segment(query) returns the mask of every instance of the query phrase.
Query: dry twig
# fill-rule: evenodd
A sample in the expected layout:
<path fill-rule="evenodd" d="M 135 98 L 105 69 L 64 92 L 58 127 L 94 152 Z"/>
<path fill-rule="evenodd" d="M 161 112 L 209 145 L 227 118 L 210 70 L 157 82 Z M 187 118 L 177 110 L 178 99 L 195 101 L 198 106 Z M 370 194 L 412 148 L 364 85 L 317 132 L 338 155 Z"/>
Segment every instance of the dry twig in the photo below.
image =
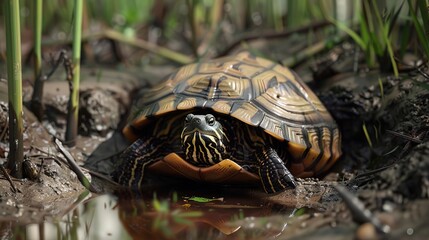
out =
<path fill-rule="evenodd" d="M 70 169 L 74 171 L 81 183 L 89 190 L 96 193 L 100 192 L 100 190 L 99 190 L 93 186 L 83 173 L 79 166 L 76 163 L 73 157 L 70 153 L 63 145 L 59 139 L 55 138 L 55 140 L 54 141 L 60 151 L 66 159 L 69 165 Z"/>
<path fill-rule="evenodd" d="M 9 182 L 12 188 L 14 193 L 18 192 L 18 190 L 15 186 L 9 174 L 2 164 L 0 164 L 0 167 L 4 175 Z"/>
<path fill-rule="evenodd" d="M 395 136 L 400 137 L 406 140 L 419 144 L 423 143 L 422 139 L 421 141 L 417 136 L 417 138 L 406 135 L 402 133 L 397 132 L 390 130 L 386 130 L 386 132 Z"/>
<path fill-rule="evenodd" d="M 384 225 L 372 214 L 370 210 L 368 210 L 360 200 L 352 194 L 344 187 L 340 185 L 333 185 L 334 189 L 338 192 L 341 197 L 350 211 L 354 221 L 360 224 L 366 223 L 370 223 L 381 233 L 385 233 L 385 234 L 389 231 L 389 227 Z"/>

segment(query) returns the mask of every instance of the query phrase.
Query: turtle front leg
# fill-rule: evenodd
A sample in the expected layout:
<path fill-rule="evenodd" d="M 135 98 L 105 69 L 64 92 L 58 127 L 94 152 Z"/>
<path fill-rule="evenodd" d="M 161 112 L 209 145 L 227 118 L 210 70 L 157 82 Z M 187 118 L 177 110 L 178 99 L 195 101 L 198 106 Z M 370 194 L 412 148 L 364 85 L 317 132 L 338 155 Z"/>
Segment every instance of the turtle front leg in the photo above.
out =
<path fill-rule="evenodd" d="M 293 176 L 290 172 L 286 167 L 284 161 L 279 157 L 277 153 L 273 148 L 269 147 L 264 147 L 256 152 L 256 157 L 259 163 L 259 173 L 263 188 L 268 193 L 275 193 L 284 190 L 288 188 L 296 188 L 296 183 Z"/>
<path fill-rule="evenodd" d="M 152 163 L 159 161 L 161 157 L 166 154 L 164 150 L 166 139 L 162 138 L 158 138 L 152 137 L 153 138 L 143 139 L 141 138 L 137 140 L 124 151 L 121 155 L 119 164 L 111 175 L 112 175 L 113 180 L 124 186 L 139 189 L 143 181 L 145 168 Z"/>

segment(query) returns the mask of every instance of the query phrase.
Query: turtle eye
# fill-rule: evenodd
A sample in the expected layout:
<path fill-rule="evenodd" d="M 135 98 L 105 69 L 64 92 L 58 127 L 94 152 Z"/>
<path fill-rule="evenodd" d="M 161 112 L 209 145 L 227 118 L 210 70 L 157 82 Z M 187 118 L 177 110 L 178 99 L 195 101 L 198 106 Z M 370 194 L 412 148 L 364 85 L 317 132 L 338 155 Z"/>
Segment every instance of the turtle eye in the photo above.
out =
<path fill-rule="evenodd" d="M 188 114 L 185 119 L 185 123 L 189 123 L 194 117 L 194 115 L 192 114 Z"/>
<path fill-rule="evenodd" d="M 210 114 L 209 113 L 206 117 L 206 122 L 211 126 L 213 126 L 215 124 L 215 120 L 216 121 L 214 116 Z"/>

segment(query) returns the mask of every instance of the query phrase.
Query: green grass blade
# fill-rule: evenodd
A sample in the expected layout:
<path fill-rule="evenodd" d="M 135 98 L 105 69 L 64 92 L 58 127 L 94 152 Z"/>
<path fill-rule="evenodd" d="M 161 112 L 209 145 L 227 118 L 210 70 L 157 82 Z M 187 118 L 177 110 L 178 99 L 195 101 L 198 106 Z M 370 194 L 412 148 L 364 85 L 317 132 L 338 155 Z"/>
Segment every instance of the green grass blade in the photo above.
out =
<path fill-rule="evenodd" d="M 400 41 L 399 56 L 403 57 L 411 41 L 412 25 L 413 24 L 412 22 L 407 20 L 404 25 L 403 29 L 401 31 L 400 37 L 399 35 Z"/>
<path fill-rule="evenodd" d="M 420 12 L 423 22 L 423 26 L 425 30 L 425 36 L 428 36 L 429 32 L 429 11 L 428 7 L 427 2 L 426 0 L 417 0 L 417 7 L 419 8 Z M 429 42 L 426 42 L 426 44 L 429 44 Z"/>
<path fill-rule="evenodd" d="M 422 46 L 427 58 L 429 58 L 429 40 L 427 36 L 424 32 L 423 28 L 417 17 L 412 5 L 412 1 L 410 0 L 408 0 L 408 4 L 413 23 L 417 33 L 418 38 L 421 44 L 419 45 Z"/>
<path fill-rule="evenodd" d="M 374 130 L 376 143 L 380 142 L 379 141 L 379 136 L 378 132 L 379 134 L 379 130 L 374 124 L 373 127 Z"/>
<path fill-rule="evenodd" d="M 383 83 L 380 77 L 379 76 L 378 80 L 380 91 L 381 99 L 384 99 L 384 92 Z"/>
<path fill-rule="evenodd" d="M 405 2 L 405 0 L 400 4 L 400 5 L 396 11 L 394 12 L 393 13 L 389 19 L 388 18 L 389 22 L 389 29 L 388 34 L 390 37 L 390 33 L 391 33 L 393 29 L 396 24 L 399 17 L 399 15 Z"/>
<path fill-rule="evenodd" d="M 371 33 L 368 29 L 367 22 L 366 24 L 365 18 L 363 13 L 360 13 L 359 16 L 359 21 L 360 33 L 362 40 L 366 43 L 368 43 L 369 42 L 371 37 L 370 38 L 370 33 Z"/>
<path fill-rule="evenodd" d="M 336 20 L 330 17 L 328 17 L 328 21 L 329 21 L 336 25 L 337 27 L 338 28 L 346 33 L 356 42 L 362 50 L 366 51 L 367 49 L 367 45 L 363 39 L 359 36 L 359 34 L 354 31 L 344 23 Z"/>
<path fill-rule="evenodd" d="M 377 7 L 375 0 L 371 1 L 375 13 L 376 19 L 381 29 L 382 33 L 382 37 L 383 39 L 388 52 L 391 63 L 395 77 L 399 77 L 399 74 L 396 62 L 394 56 L 394 54 L 391 42 L 389 39 L 388 32 L 388 25 L 384 24 L 382 20 L 380 15 L 379 10 Z"/>
<path fill-rule="evenodd" d="M 371 149 L 373 146 L 371 139 L 371 137 L 370 137 L 365 123 L 363 123 L 362 128 L 364 132 L 365 136 L 369 146 L 370 146 Z"/>
<path fill-rule="evenodd" d="M 366 48 L 361 50 L 365 51 L 365 55 L 366 61 L 369 67 L 373 67 L 374 66 L 376 61 L 375 54 L 375 49 L 373 45 L 371 44 L 372 42 L 371 36 L 374 34 L 368 30 L 368 26 L 364 16 L 363 12 L 359 12 L 359 18 L 360 34 L 362 39 L 366 46 Z"/>
<path fill-rule="evenodd" d="M 371 9 L 369 2 L 370 0 L 364 0 L 362 1 L 363 5 L 363 11 L 365 14 L 365 19 L 368 25 L 369 30 L 370 32 L 374 32 L 376 31 L 376 27 L 374 23 L 372 14 Z"/>
<path fill-rule="evenodd" d="M 379 38 L 376 33 L 372 32 L 369 33 L 370 39 L 370 45 L 373 49 L 376 55 L 378 56 L 382 56 L 385 52 L 385 46 L 383 46 L 383 42 L 380 42 Z"/>

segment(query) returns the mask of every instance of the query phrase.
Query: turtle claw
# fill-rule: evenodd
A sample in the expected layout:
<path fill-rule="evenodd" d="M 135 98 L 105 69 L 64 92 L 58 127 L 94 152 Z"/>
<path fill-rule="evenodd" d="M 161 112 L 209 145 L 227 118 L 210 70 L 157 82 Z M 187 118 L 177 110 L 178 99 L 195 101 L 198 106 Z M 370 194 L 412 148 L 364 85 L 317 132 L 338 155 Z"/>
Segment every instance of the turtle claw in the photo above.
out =
<path fill-rule="evenodd" d="M 297 184 L 293 177 L 289 171 L 285 166 L 284 168 L 286 169 L 275 169 L 268 167 L 261 168 L 259 173 L 260 175 L 262 184 L 265 192 L 268 193 L 275 193 L 291 188 L 296 188 Z"/>
<path fill-rule="evenodd" d="M 274 149 L 270 148 L 266 148 L 261 151 L 257 156 L 260 164 L 259 173 L 261 180 L 262 185 L 266 193 L 276 193 L 285 190 L 289 188 L 296 188 L 297 184 L 289 170 L 286 167 L 282 159 L 278 155 Z"/>

